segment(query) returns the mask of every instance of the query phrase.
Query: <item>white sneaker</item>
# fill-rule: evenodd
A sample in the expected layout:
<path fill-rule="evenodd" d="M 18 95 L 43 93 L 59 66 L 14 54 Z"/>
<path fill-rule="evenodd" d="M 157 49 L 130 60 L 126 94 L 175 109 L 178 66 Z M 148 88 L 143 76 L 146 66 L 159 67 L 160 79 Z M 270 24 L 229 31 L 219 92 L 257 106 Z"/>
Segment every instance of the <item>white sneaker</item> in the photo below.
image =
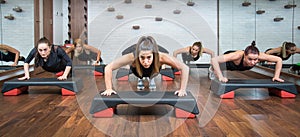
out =
<path fill-rule="evenodd" d="M 143 90 L 145 88 L 144 85 L 143 80 L 139 78 L 138 79 L 137 89 L 139 90 Z"/>
<path fill-rule="evenodd" d="M 212 66 L 210 66 L 209 69 L 209 77 L 211 80 L 215 79 L 215 76 L 213 70 L 212 71 Z"/>
<path fill-rule="evenodd" d="M 156 87 L 155 82 L 153 77 L 151 80 L 150 78 L 149 85 L 149 89 L 152 90 L 156 89 Z"/>

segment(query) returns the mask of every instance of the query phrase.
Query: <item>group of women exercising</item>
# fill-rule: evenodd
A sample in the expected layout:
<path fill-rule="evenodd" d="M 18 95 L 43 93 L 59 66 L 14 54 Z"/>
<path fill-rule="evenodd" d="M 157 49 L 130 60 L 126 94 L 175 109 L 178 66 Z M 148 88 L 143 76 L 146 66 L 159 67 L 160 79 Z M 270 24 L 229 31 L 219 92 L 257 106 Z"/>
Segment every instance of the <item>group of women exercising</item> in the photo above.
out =
<path fill-rule="evenodd" d="M 163 64 L 168 65 L 181 71 L 181 75 L 180 88 L 174 93 L 179 96 L 185 96 L 189 72 L 188 66 L 184 63 L 176 58 L 178 54 L 187 53 L 194 62 L 199 59 L 203 53 L 209 54 L 211 57 L 211 63 L 212 69 L 218 80 L 222 82 L 227 82 L 228 78 L 224 77 L 221 70 L 235 70 L 239 71 L 248 70 L 254 67 L 257 63 L 266 61 L 276 63 L 275 72 L 272 80 L 275 81 L 283 82 L 284 80 L 280 78 L 280 73 L 282 66 L 282 60 L 287 60 L 292 55 L 296 53 L 300 53 L 300 48 L 297 48 L 294 43 L 284 42 L 282 46 L 277 48 L 269 49 L 265 52 L 259 52 L 259 51 L 254 42 L 244 50 L 229 51 L 219 56 L 215 56 L 215 54 L 212 50 L 203 47 L 201 42 L 196 42 L 191 46 L 185 47 L 174 51 L 172 56 L 166 53 L 160 51 L 158 46 L 154 38 L 150 36 L 141 36 L 135 46 L 135 50 L 123 55 L 105 66 L 105 80 L 106 90 L 100 94 L 103 95 L 108 96 L 116 93 L 112 85 L 112 71 L 128 64 L 134 75 L 141 79 L 146 77 L 153 81 L 153 78 L 158 75 Z M 57 72 L 64 71 L 63 75 L 58 77 L 59 80 L 66 80 L 72 68 L 72 61 L 68 54 L 74 51 L 73 58 L 78 58 L 79 60 L 86 61 L 95 60 L 94 66 L 98 64 L 102 61 L 101 56 L 101 51 L 95 47 L 85 44 L 79 39 L 75 40 L 73 45 L 64 51 L 60 46 L 53 46 L 46 37 L 40 39 L 24 61 L 24 67 L 25 75 L 18 80 L 23 80 L 30 79 L 29 70 L 29 63 L 34 59 L 35 68 L 40 66 L 45 70 L 51 72 Z M 16 55 L 13 61 L 20 60 L 19 52 L 12 52 Z M 3 49 L 7 52 L 11 52 L 7 48 L 2 48 L 1 44 L 1 57 L 2 55 Z"/>

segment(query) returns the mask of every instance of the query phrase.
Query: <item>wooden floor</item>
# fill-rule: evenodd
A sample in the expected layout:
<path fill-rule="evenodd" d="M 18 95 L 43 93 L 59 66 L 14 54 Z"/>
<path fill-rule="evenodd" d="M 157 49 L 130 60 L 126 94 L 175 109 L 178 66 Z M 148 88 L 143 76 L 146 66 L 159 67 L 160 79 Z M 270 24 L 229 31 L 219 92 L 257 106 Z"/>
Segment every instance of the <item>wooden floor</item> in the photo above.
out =
<path fill-rule="evenodd" d="M 188 89 L 196 97 L 199 109 L 201 113 L 194 119 L 187 119 L 175 118 L 173 108 L 167 105 L 142 106 L 130 105 L 119 105 L 117 108 L 117 114 L 112 118 L 93 118 L 89 112 L 91 102 L 98 91 L 104 90 L 104 78 L 101 76 L 95 78 L 88 73 L 82 72 L 78 72 L 73 77 L 80 77 L 84 82 L 84 87 L 82 91 L 75 96 L 61 96 L 59 87 L 29 87 L 29 94 L 22 94 L 18 96 L 6 96 L 0 95 L 0 136 L 14 137 L 25 136 L 30 137 L 34 136 L 49 137 L 56 136 L 60 137 L 95 136 L 124 136 L 137 137 L 152 136 L 156 137 L 163 136 L 167 136 L 171 137 L 176 136 L 207 136 L 212 137 L 227 136 L 240 137 L 245 136 L 254 137 L 281 137 L 300 136 L 299 124 L 300 122 L 300 96 L 293 99 L 282 99 L 276 96 L 269 96 L 266 89 L 237 89 L 235 99 L 222 99 L 210 93 L 210 81 L 207 76 L 207 69 L 192 69 L 190 73 Z M 157 90 L 164 91 L 175 91 L 179 86 L 179 76 L 176 76 L 175 81 L 162 81 L 159 76 L 155 79 L 157 86 Z M 130 76 L 130 80 L 119 82 L 114 80 L 114 86 L 117 91 L 136 90 L 136 80 L 134 76 Z M 228 78 L 267 78 L 249 71 L 244 72 L 228 72 Z M 41 73 L 33 77 L 54 77 L 54 74 L 45 73 Z"/>

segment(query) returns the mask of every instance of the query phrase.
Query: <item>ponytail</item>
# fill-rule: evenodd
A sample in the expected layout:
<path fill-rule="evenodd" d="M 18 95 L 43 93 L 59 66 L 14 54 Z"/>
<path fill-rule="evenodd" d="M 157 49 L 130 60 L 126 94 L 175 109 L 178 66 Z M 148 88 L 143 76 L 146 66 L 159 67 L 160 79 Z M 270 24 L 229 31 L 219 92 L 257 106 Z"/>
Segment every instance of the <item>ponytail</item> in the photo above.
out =
<path fill-rule="evenodd" d="M 281 49 L 281 53 L 283 58 L 286 58 L 286 46 L 287 42 L 284 42 L 282 45 Z"/>
<path fill-rule="evenodd" d="M 256 48 L 256 44 L 255 41 L 252 41 L 251 45 L 247 47 L 246 48 L 244 52 L 245 55 L 247 55 L 251 53 L 252 54 L 259 54 L 259 51 L 257 47 Z"/>
<path fill-rule="evenodd" d="M 252 41 L 251 46 L 254 46 L 255 48 L 256 44 L 255 41 Z"/>

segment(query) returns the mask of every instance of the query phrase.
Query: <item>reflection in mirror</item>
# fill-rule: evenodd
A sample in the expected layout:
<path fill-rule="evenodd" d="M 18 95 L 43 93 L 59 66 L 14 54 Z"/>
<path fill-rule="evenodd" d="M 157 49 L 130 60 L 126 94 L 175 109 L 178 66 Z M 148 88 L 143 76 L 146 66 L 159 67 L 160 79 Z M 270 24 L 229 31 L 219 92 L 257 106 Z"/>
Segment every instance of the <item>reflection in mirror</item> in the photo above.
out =
<path fill-rule="evenodd" d="M 264 52 L 269 49 L 275 49 L 279 52 L 285 42 L 292 43 L 296 44 L 296 48 L 292 48 L 293 52 L 292 54 L 290 49 L 284 51 L 286 51 L 289 58 L 283 61 L 283 67 L 282 71 L 297 74 L 293 69 L 297 63 L 300 63 L 300 51 L 298 52 L 297 50 L 300 46 L 300 32 L 297 27 L 300 23 L 300 19 L 295 18 L 300 16 L 300 9 L 296 8 L 299 1 L 295 0 L 279 1 L 271 1 L 241 0 L 228 0 L 226 1 L 219 1 L 219 26 L 220 34 L 219 54 L 223 54 L 225 51 L 232 50 L 242 50 L 254 40 L 256 41 L 256 46 L 259 48 L 260 52 Z M 264 64 L 263 65 L 274 69 L 274 65 Z M 280 18 L 280 21 L 274 21 L 274 18 Z"/>
<path fill-rule="evenodd" d="M 3 71 L 14 70 L 15 68 L 23 66 L 24 57 L 21 57 L 27 55 L 34 45 L 34 22 L 35 24 L 34 17 L 34 1 L 26 1 L 25 3 L 17 0 L 10 0 L 9 2 L 5 1 L 0 1 L 0 16 L 1 14 L 0 23 L 0 46 L 1 44 L 0 51 L 0 68 L 1 72 Z M 9 20 L 11 19 L 10 15 L 14 16 L 14 20 Z"/>
<path fill-rule="evenodd" d="M 266 25 L 266 20 L 262 19 L 267 17 L 257 16 L 257 32 L 258 38 L 257 36 L 257 41 L 261 41 L 263 45 L 261 49 L 268 54 L 275 55 L 281 57 L 283 61 L 282 72 L 297 74 L 293 70 L 294 66 L 299 62 L 300 58 L 299 54 L 295 51 L 291 51 L 291 49 L 296 49 L 300 43 L 299 44 L 299 39 L 296 38 L 295 31 L 297 31 L 297 24 L 299 24 L 299 20 L 296 20 L 295 16 L 298 9 L 294 8 L 294 5 L 296 5 L 296 0 L 291 0 L 287 1 L 278 1 L 267 4 L 261 1 L 257 1 L 257 7 L 260 7 L 266 9 L 266 12 L 274 14 L 274 22 Z M 274 68 L 273 65 L 268 64 L 263 65 L 271 68 Z M 293 5 L 289 7 L 291 8 L 286 8 L 288 5 Z M 280 19 L 278 20 L 275 21 L 275 19 Z M 296 32 L 297 33 L 299 36 L 299 32 Z"/>

